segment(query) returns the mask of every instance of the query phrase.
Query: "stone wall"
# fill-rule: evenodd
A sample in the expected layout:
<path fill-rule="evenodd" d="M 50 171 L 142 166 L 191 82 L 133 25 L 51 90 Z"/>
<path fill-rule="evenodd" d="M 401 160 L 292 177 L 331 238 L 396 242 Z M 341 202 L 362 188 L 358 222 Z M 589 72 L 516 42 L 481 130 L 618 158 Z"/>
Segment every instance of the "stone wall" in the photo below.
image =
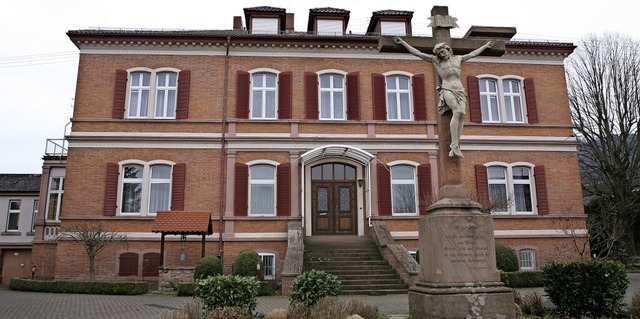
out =
<path fill-rule="evenodd" d="M 179 283 L 186 282 L 193 282 L 194 267 L 172 267 L 174 268 L 165 267 L 159 269 L 159 277 L 158 290 L 165 291 L 175 290 Z"/>

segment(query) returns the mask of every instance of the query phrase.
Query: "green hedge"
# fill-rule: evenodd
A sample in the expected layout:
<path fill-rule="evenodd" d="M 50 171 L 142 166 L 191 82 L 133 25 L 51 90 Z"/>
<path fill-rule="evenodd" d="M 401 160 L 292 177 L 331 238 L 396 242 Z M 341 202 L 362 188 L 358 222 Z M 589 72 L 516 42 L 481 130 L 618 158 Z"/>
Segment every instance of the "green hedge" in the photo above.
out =
<path fill-rule="evenodd" d="M 543 271 L 519 271 L 517 272 L 500 272 L 501 281 L 508 287 L 515 288 L 542 287 L 544 285 L 543 276 Z"/>
<path fill-rule="evenodd" d="M 12 290 L 39 292 L 62 293 L 95 294 L 122 295 L 138 295 L 147 293 L 149 289 L 148 282 L 114 281 L 86 281 L 48 280 L 50 281 L 25 279 L 16 277 L 11 279 L 9 287 Z"/>
<path fill-rule="evenodd" d="M 217 276 L 212 276 L 196 281 L 196 295 L 203 303 L 208 310 L 220 309 L 234 307 L 245 309 L 252 314 L 257 304 L 257 298 L 259 283 L 254 277 L 242 276 L 225 276 L 219 275 Z"/>
<path fill-rule="evenodd" d="M 497 268 L 502 271 L 507 272 L 515 272 L 519 270 L 519 265 L 517 255 L 513 249 L 505 245 L 499 243 L 495 243 L 496 263 Z"/>
<path fill-rule="evenodd" d="M 615 318 L 622 311 L 626 290 L 629 284 L 623 263 L 617 261 L 605 260 L 595 260 L 586 262 L 556 262 L 548 264 L 543 267 L 544 277 L 544 289 L 550 300 L 556 307 L 557 315 L 563 317 L 580 318 L 584 317 L 603 318 Z"/>
<path fill-rule="evenodd" d="M 196 296 L 196 283 L 194 282 L 182 282 L 177 285 L 177 296 Z"/>

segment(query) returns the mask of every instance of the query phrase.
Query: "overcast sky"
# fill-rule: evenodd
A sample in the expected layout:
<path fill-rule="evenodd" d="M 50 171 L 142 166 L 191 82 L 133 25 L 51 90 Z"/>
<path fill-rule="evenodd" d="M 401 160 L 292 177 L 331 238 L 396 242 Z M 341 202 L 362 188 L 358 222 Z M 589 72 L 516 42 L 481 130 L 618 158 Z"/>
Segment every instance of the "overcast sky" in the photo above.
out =
<path fill-rule="evenodd" d="M 100 1 L 76 0 L 5 0 L 0 11 L 0 173 L 40 173 L 47 138 L 63 138 L 66 125 L 71 118 L 77 68 L 78 51 L 65 34 L 69 30 L 96 28 L 170 29 L 232 29 L 233 16 L 242 16 L 244 21 L 243 7 L 270 6 L 284 8 L 295 15 L 295 30 L 306 31 L 309 8 L 334 7 L 351 11 L 347 30 L 357 33 L 364 33 L 373 11 L 389 9 L 414 11 L 412 26 L 414 35 L 430 35 L 428 24 L 429 12 L 434 5 L 447 5 L 451 16 L 458 18 L 459 29 L 452 30 L 453 37 L 462 37 L 471 25 L 516 27 L 518 32 L 515 39 L 524 39 L 579 43 L 588 33 L 601 34 L 607 31 L 619 32 L 640 39 L 640 27 L 637 20 L 640 9 L 640 0 L 585 1 L 581 0 L 547 0 L 525 1 L 503 0 L 469 1 L 345 0 L 340 1 L 266 0 L 203 1 L 185 0 L 126 1 L 122 0 Z"/>

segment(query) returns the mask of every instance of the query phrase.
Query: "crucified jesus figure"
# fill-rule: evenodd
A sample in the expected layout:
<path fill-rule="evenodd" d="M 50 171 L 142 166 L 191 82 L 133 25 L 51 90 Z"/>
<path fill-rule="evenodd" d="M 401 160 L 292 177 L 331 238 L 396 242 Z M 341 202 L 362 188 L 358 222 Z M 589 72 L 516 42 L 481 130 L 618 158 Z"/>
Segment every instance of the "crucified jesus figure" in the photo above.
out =
<path fill-rule="evenodd" d="M 439 94 L 438 112 L 443 115 L 447 110 L 452 110 L 452 117 L 450 123 L 451 140 L 449 157 L 463 157 L 460 149 L 459 142 L 463 127 L 466 111 L 467 95 L 460 80 L 461 70 L 461 62 L 468 60 L 481 54 L 485 49 L 493 47 L 494 42 L 490 41 L 479 48 L 467 54 L 459 56 L 453 55 L 452 49 L 445 43 L 436 44 L 433 50 L 434 55 L 424 53 L 411 46 L 399 37 L 394 37 L 394 43 L 404 46 L 409 52 L 418 57 L 433 64 L 441 80 L 441 84 L 438 85 L 437 90 Z"/>

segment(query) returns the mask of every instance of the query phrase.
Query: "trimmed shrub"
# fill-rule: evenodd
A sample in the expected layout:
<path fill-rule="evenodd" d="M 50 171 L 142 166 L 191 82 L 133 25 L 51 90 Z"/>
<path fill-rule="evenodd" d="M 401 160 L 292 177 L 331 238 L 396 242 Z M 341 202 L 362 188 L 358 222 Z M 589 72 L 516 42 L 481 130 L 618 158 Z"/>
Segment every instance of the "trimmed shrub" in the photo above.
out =
<path fill-rule="evenodd" d="M 196 283 L 194 282 L 182 282 L 177 285 L 177 296 L 195 296 L 196 294 Z"/>
<path fill-rule="evenodd" d="M 218 257 L 214 256 L 206 256 L 199 260 L 195 267 L 194 272 L 194 280 L 202 279 L 209 276 L 222 275 L 222 264 Z"/>
<path fill-rule="evenodd" d="M 622 312 L 622 307 L 628 283 L 624 265 L 620 262 L 608 260 L 594 260 L 586 262 L 556 262 L 548 264 L 543 267 L 544 289 L 552 303 L 556 306 L 555 311 L 557 316 L 577 318 L 587 316 L 598 318 L 611 318 Z"/>
<path fill-rule="evenodd" d="M 9 288 L 12 290 L 38 292 L 61 293 L 96 294 L 119 295 L 138 295 L 147 293 L 149 289 L 148 282 L 114 281 L 80 281 L 54 280 L 50 281 L 15 278 L 11 278 Z"/>
<path fill-rule="evenodd" d="M 517 256 L 514 250 L 507 246 L 497 243 L 495 245 L 496 261 L 496 265 L 498 269 L 504 272 L 515 272 L 519 270 L 519 265 Z"/>
<path fill-rule="evenodd" d="M 255 278 L 258 274 L 257 273 L 257 264 L 260 263 L 261 265 L 261 259 L 258 253 L 252 250 L 245 250 L 240 253 L 232 265 L 232 275 L 239 276 L 246 276 Z M 258 280 L 262 280 L 262 275 L 260 272 Z"/>
<path fill-rule="evenodd" d="M 340 283 L 335 275 L 330 274 L 324 271 L 316 270 L 310 270 L 312 271 L 307 271 L 295 278 L 292 284 L 292 291 L 290 297 L 290 301 L 293 303 L 300 303 L 310 308 L 315 306 L 316 303 L 321 299 L 328 296 L 335 296 L 339 294 L 340 290 Z"/>
<path fill-rule="evenodd" d="M 231 308 L 238 308 L 245 309 L 250 313 L 254 312 L 257 302 L 257 293 L 259 284 L 253 277 L 227 276 L 218 275 L 199 280 L 196 285 L 196 296 L 201 299 L 205 307 L 211 311 L 216 309 Z"/>
<path fill-rule="evenodd" d="M 543 278 L 543 271 L 525 271 L 521 272 L 519 271 L 517 272 L 500 272 L 501 281 L 508 287 L 517 288 L 541 287 L 544 285 Z"/>

